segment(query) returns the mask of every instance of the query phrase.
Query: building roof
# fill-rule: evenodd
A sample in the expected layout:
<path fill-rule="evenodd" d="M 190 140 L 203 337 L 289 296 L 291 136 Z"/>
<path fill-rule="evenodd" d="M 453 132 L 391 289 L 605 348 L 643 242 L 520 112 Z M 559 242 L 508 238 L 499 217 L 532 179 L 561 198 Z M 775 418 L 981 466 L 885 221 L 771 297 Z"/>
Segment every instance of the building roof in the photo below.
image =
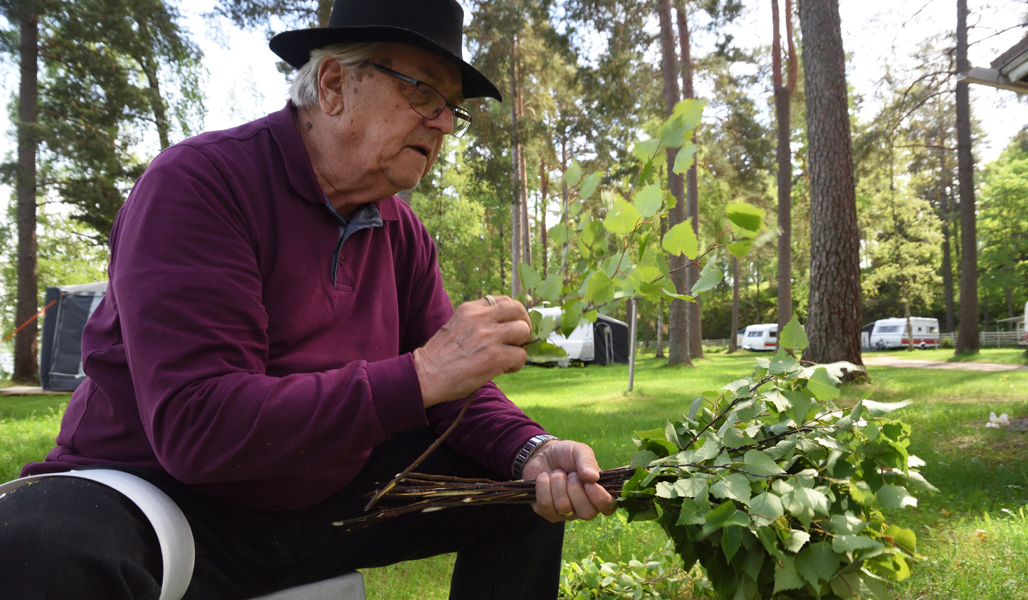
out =
<path fill-rule="evenodd" d="M 1028 37 L 1026 37 L 992 61 L 989 68 L 974 67 L 966 73 L 958 73 L 958 81 L 966 81 L 1014 91 L 1020 94 L 1028 94 Z"/>

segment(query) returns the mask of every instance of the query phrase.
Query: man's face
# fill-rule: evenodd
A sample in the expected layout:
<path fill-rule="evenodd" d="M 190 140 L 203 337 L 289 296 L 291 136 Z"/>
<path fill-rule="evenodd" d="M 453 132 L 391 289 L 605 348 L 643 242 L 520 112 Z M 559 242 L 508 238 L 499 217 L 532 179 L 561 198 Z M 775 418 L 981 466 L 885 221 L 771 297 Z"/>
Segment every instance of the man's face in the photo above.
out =
<path fill-rule="evenodd" d="M 384 197 L 401 190 L 414 188 L 428 172 L 437 158 L 444 136 L 452 131 L 452 118 L 450 110 L 446 109 L 434 119 L 427 119 L 412 109 L 409 102 L 416 86 L 381 71 L 370 69 L 359 73 L 349 72 L 344 80 L 343 107 L 336 122 L 340 130 L 339 142 L 343 147 L 337 156 L 346 158 L 335 165 L 337 169 L 351 170 L 348 176 L 358 175 L 376 190 L 382 188 Z M 372 62 L 430 85 L 441 93 L 449 102 L 456 104 L 461 101 L 461 77 L 458 65 L 410 44 L 389 44 L 372 58 Z"/>

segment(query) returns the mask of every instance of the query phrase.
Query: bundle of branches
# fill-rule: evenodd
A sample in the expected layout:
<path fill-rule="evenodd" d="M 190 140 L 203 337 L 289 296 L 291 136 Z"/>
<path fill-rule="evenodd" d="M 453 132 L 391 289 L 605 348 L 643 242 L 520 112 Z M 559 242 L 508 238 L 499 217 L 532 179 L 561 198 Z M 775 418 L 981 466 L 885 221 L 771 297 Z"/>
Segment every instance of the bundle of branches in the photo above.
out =
<path fill-rule="evenodd" d="M 412 513 L 479 504 L 527 504 L 535 501 L 535 480 L 498 481 L 486 479 L 473 479 L 414 473 L 405 476 L 380 498 L 385 502 L 401 504 L 384 508 L 360 517 L 334 522 L 333 525 L 355 530 L 372 525 L 382 520 Z M 622 467 L 614 469 L 601 471 L 598 483 L 614 497 L 619 497 L 624 483 L 636 473 L 635 467 Z"/>

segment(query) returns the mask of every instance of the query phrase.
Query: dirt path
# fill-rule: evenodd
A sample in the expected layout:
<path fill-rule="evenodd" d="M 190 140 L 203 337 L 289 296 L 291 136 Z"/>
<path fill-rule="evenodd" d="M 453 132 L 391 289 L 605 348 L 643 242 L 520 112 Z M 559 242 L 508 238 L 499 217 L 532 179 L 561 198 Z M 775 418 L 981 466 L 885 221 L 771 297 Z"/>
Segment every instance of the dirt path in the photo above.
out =
<path fill-rule="evenodd" d="M 1028 370 L 1028 366 L 1022 365 L 999 364 L 975 362 L 945 362 L 899 358 L 897 357 L 877 355 L 873 356 L 865 355 L 862 358 L 864 365 L 896 367 L 962 370 L 994 372 Z"/>

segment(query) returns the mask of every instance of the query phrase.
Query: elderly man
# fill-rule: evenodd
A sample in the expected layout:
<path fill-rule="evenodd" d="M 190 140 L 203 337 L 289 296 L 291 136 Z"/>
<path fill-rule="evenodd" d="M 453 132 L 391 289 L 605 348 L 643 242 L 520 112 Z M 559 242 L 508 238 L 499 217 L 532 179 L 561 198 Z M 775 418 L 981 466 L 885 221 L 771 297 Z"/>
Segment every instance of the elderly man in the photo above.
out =
<path fill-rule="evenodd" d="M 83 332 L 86 381 L 71 397 L 55 447 L 44 462 L 26 465 L 24 475 L 103 467 L 129 471 L 159 486 L 183 509 L 196 539 L 196 565 L 187 598 L 245 598 L 355 569 L 456 551 L 450 598 L 555 598 L 564 521 L 612 512 L 612 497 L 599 486 L 594 452 L 585 444 L 555 439 L 505 398 L 489 379 L 522 367 L 531 327 L 524 307 L 506 296 L 471 302 L 453 310 L 442 285 L 431 237 L 396 192 L 416 186 L 434 164 L 445 135 L 464 133 L 472 118 L 459 104 L 468 97 L 501 97 L 495 86 L 461 58 L 462 11 L 454 0 L 337 0 L 329 28 L 285 32 L 272 40 L 271 48 L 298 69 L 285 109 L 238 128 L 196 136 L 162 152 L 137 183 L 113 226 L 109 292 Z M 109 488 L 79 479 L 52 476 L 0 499 L 0 570 L 4 595 L 14 598 L 157 598 L 162 564 L 153 529 L 136 507 Z M 369 493 L 410 463 L 455 420 L 469 394 L 473 398 L 461 423 L 418 470 L 452 475 L 537 479 L 535 505 L 476 507 L 398 517 L 352 533 L 330 523 L 361 515 Z"/>

